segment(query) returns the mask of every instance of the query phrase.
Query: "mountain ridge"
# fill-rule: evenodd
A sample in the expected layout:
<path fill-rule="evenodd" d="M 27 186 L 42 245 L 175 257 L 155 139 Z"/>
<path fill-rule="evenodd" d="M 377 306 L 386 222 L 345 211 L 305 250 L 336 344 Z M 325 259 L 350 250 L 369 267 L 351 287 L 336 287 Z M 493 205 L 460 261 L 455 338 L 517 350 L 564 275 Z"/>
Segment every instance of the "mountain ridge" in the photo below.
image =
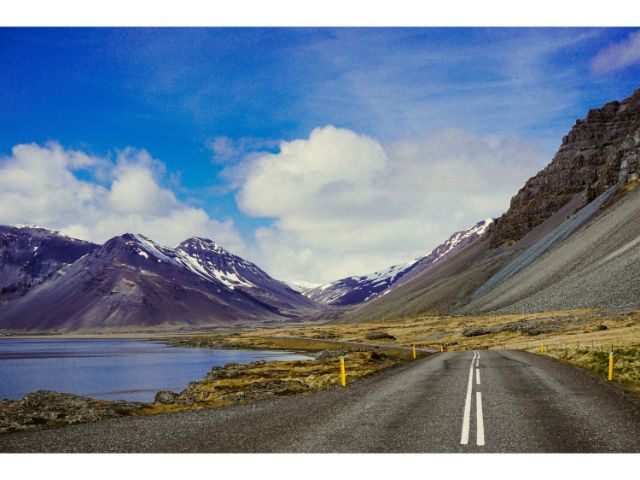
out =
<path fill-rule="evenodd" d="M 466 229 L 455 232 L 444 242 L 433 249 L 427 254 L 404 263 L 391 266 L 383 270 L 364 275 L 348 277 L 310 289 L 304 290 L 303 293 L 313 300 L 322 304 L 343 307 L 352 306 L 366 302 L 386 293 L 395 285 L 415 275 L 430 265 L 432 265 L 481 238 L 493 223 L 493 219 L 487 218 Z"/>
<path fill-rule="evenodd" d="M 638 172 L 639 164 L 637 149 L 640 144 L 640 88 L 623 101 L 611 101 L 599 108 L 590 109 L 584 119 L 578 119 L 567 135 L 563 137 L 560 147 L 549 164 L 528 180 L 512 199 L 509 208 L 497 221 L 491 240 L 491 247 L 497 247 L 507 241 L 517 241 L 529 231 L 557 211 L 576 194 L 584 194 L 584 204 L 590 202 L 624 177 Z"/>
<path fill-rule="evenodd" d="M 71 330 L 192 325 L 227 326 L 270 323 L 298 318 L 317 307 L 313 302 L 284 284 L 272 278 L 258 267 L 225 250 L 213 241 L 196 238 L 187 239 L 176 248 L 164 247 L 139 234 L 124 234 L 109 240 L 73 262 L 64 266 L 24 295 L 10 302 L 0 310 L 0 328 L 11 330 L 50 331 L 66 331 Z M 219 268 L 207 268 L 204 257 L 211 263 L 217 258 Z M 237 275 L 243 270 L 253 275 L 247 279 Z M 196 243 L 199 255 L 193 256 Z"/>

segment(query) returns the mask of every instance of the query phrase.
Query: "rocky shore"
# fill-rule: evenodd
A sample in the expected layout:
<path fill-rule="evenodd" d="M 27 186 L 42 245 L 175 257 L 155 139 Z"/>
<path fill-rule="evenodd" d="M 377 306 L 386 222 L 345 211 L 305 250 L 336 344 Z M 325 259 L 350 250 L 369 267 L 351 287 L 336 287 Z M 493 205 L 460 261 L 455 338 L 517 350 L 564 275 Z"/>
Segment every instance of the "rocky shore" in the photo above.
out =
<path fill-rule="evenodd" d="M 230 363 L 222 367 L 213 367 L 203 379 L 189 384 L 186 389 L 180 392 L 161 391 L 156 394 L 155 402 L 144 408 L 140 413 L 148 414 L 192 408 L 208 408 L 255 401 L 270 398 L 308 393 L 315 390 L 339 386 L 339 357 L 345 358 L 348 383 L 356 379 L 385 369 L 402 362 L 383 353 L 335 350 L 326 350 L 319 353 L 314 360 L 304 361 L 280 361 L 276 362 L 258 361 L 247 364 Z"/>
<path fill-rule="evenodd" d="M 34 430 L 59 427 L 72 424 L 98 421 L 119 417 L 136 415 L 148 415 L 188 409 L 212 408 L 241 403 L 246 403 L 269 398 L 303 394 L 320 389 L 339 386 L 339 357 L 345 357 L 348 382 L 393 366 L 405 360 L 381 353 L 343 350 L 323 350 L 314 359 L 305 361 L 258 361 L 243 365 L 235 363 L 213 367 L 203 379 L 189 383 L 186 389 L 180 392 L 161 391 L 156 394 L 155 401 L 149 403 L 101 400 L 70 394 L 41 390 L 30 393 L 18 400 L 0 400 L 0 433 L 23 430 Z"/>
<path fill-rule="evenodd" d="M 141 410 L 145 404 L 136 402 L 118 401 L 106 401 L 65 393 L 43 390 L 29 393 L 19 400 L 0 400 L 0 433 L 21 430 L 34 430 L 62 426 L 71 424 L 89 422 L 130 415 Z"/>

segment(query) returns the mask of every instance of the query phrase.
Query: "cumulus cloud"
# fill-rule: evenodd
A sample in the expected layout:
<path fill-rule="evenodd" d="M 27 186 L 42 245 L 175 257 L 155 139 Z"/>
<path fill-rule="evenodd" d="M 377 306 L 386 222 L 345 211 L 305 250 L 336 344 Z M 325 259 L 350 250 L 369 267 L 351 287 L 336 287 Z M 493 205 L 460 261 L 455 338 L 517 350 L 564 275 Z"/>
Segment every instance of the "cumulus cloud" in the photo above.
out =
<path fill-rule="evenodd" d="M 346 276 L 369 272 L 425 254 L 455 231 L 471 225 L 483 218 L 501 215 L 521 184 L 546 163 L 543 150 L 534 143 L 517 138 L 482 137 L 461 129 L 441 130 L 416 140 L 399 141 L 385 146 L 373 138 L 329 125 L 312 131 L 309 138 L 281 143 L 278 153 L 255 156 L 249 159 L 237 170 L 243 177 L 237 195 L 238 206 L 252 216 L 273 218 L 273 224 L 256 230 L 254 259 L 278 277 L 290 280 L 329 281 Z"/>
<path fill-rule="evenodd" d="M 617 72 L 633 65 L 640 65 L 640 30 L 630 34 L 627 39 L 617 43 L 613 43 L 599 52 L 594 58 L 591 64 L 591 69 L 594 74 L 604 74 Z"/>
<path fill-rule="evenodd" d="M 67 150 L 53 141 L 43 146 L 35 144 L 14 146 L 11 155 L 0 158 L 0 224 L 36 224 L 59 230 L 71 236 L 101 243 L 114 236 L 129 232 L 142 233 L 163 244 L 173 245 L 193 235 L 210 236 L 231 249 L 241 249 L 243 244 L 231 221 L 219 221 L 210 217 L 204 210 L 190 206 L 179 200 L 172 191 L 161 185 L 166 173 L 163 163 L 151 157 L 146 151 L 129 148 L 119 152 L 114 160 L 92 156 L 80 151 Z"/>

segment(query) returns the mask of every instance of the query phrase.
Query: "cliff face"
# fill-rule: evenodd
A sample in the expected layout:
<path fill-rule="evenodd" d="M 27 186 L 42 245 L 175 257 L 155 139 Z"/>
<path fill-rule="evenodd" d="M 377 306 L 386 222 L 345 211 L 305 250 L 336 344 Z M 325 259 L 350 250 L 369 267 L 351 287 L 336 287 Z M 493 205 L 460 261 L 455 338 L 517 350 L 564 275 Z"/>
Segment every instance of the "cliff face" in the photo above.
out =
<path fill-rule="evenodd" d="M 558 210 L 576 194 L 583 193 L 585 203 L 592 200 L 618 181 L 637 178 L 639 170 L 640 146 L 640 88 L 622 102 L 615 101 L 605 104 L 602 108 L 590 110 L 585 120 L 578 120 L 569 133 L 564 137 L 560 148 L 549 165 L 529 180 L 511 201 L 510 208 L 497 222 L 491 236 L 490 245 L 496 247 L 507 241 L 519 239 Z"/>

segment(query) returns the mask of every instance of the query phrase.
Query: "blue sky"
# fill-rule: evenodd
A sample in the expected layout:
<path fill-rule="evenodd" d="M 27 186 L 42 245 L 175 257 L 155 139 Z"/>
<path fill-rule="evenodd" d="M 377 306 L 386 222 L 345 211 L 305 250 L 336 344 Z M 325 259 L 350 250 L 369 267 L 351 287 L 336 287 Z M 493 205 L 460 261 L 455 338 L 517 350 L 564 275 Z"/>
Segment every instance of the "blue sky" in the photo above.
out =
<path fill-rule="evenodd" d="M 0 165 L 19 161 L 11 149 L 20 144 L 37 144 L 40 154 L 79 152 L 93 159 L 79 166 L 68 159 L 64 170 L 51 175 L 72 174 L 80 187 L 96 187 L 93 196 L 112 191 L 119 173 L 147 170 L 171 210 L 210 217 L 181 232 L 213 236 L 287 280 L 326 281 L 337 275 L 362 273 L 427 252 L 452 231 L 472 224 L 481 216 L 498 216 L 525 180 L 548 162 L 574 121 L 609 100 L 624 98 L 640 85 L 640 59 L 634 53 L 640 42 L 633 29 L 407 29 L 229 28 L 185 29 L 1 28 L 0 33 L 0 106 Z M 499 197 L 479 198 L 467 193 L 479 184 L 492 189 L 488 179 L 460 183 L 459 202 L 454 200 L 455 182 L 439 197 L 431 184 L 446 165 L 468 162 L 507 155 L 493 173 L 510 169 L 497 183 Z M 403 181 L 411 182 L 409 171 L 426 175 L 424 192 L 433 194 L 413 221 L 430 225 L 422 231 L 397 212 L 410 210 L 400 204 L 385 216 L 376 200 L 362 200 L 387 177 L 397 190 L 385 191 L 388 198 L 404 195 Z M 73 227 L 62 214 L 27 208 L 20 222 L 15 211 L 0 215 L 0 222 L 42 223 L 101 241 L 116 230 L 94 228 L 95 219 L 76 219 Z M 368 221 L 364 240 L 351 242 L 331 236 L 319 247 L 317 231 L 302 220 L 311 219 L 325 231 L 347 228 L 355 217 Z M 313 205 L 302 208 L 307 198 L 295 192 L 270 205 L 272 193 L 298 185 L 312 190 Z M 375 157 L 378 146 L 383 150 L 380 163 L 373 165 L 355 160 L 361 147 Z M 285 172 L 287 162 L 299 167 L 294 184 L 273 172 Z M 359 177 L 374 169 L 382 176 L 363 186 Z M 361 166 L 345 184 L 340 173 L 352 164 Z M 322 186 L 307 182 L 304 171 L 327 180 Z M 447 216 L 435 215 L 448 202 L 454 202 Z M 284 156 L 280 142 L 287 142 L 295 153 Z M 338 221 L 337 217 L 357 203 L 360 208 Z M 479 163 L 477 176 L 493 174 Z M 336 188 L 341 192 L 328 198 L 319 194 Z M 405 198 L 406 205 L 415 205 L 419 196 Z M 335 153 L 337 161 L 316 166 Z M 300 206 L 294 211 L 284 203 L 293 201 Z M 443 177 L 460 178 L 459 174 L 446 171 Z M 168 243 L 175 239 L 169 235 L 157 240 Z"/>

